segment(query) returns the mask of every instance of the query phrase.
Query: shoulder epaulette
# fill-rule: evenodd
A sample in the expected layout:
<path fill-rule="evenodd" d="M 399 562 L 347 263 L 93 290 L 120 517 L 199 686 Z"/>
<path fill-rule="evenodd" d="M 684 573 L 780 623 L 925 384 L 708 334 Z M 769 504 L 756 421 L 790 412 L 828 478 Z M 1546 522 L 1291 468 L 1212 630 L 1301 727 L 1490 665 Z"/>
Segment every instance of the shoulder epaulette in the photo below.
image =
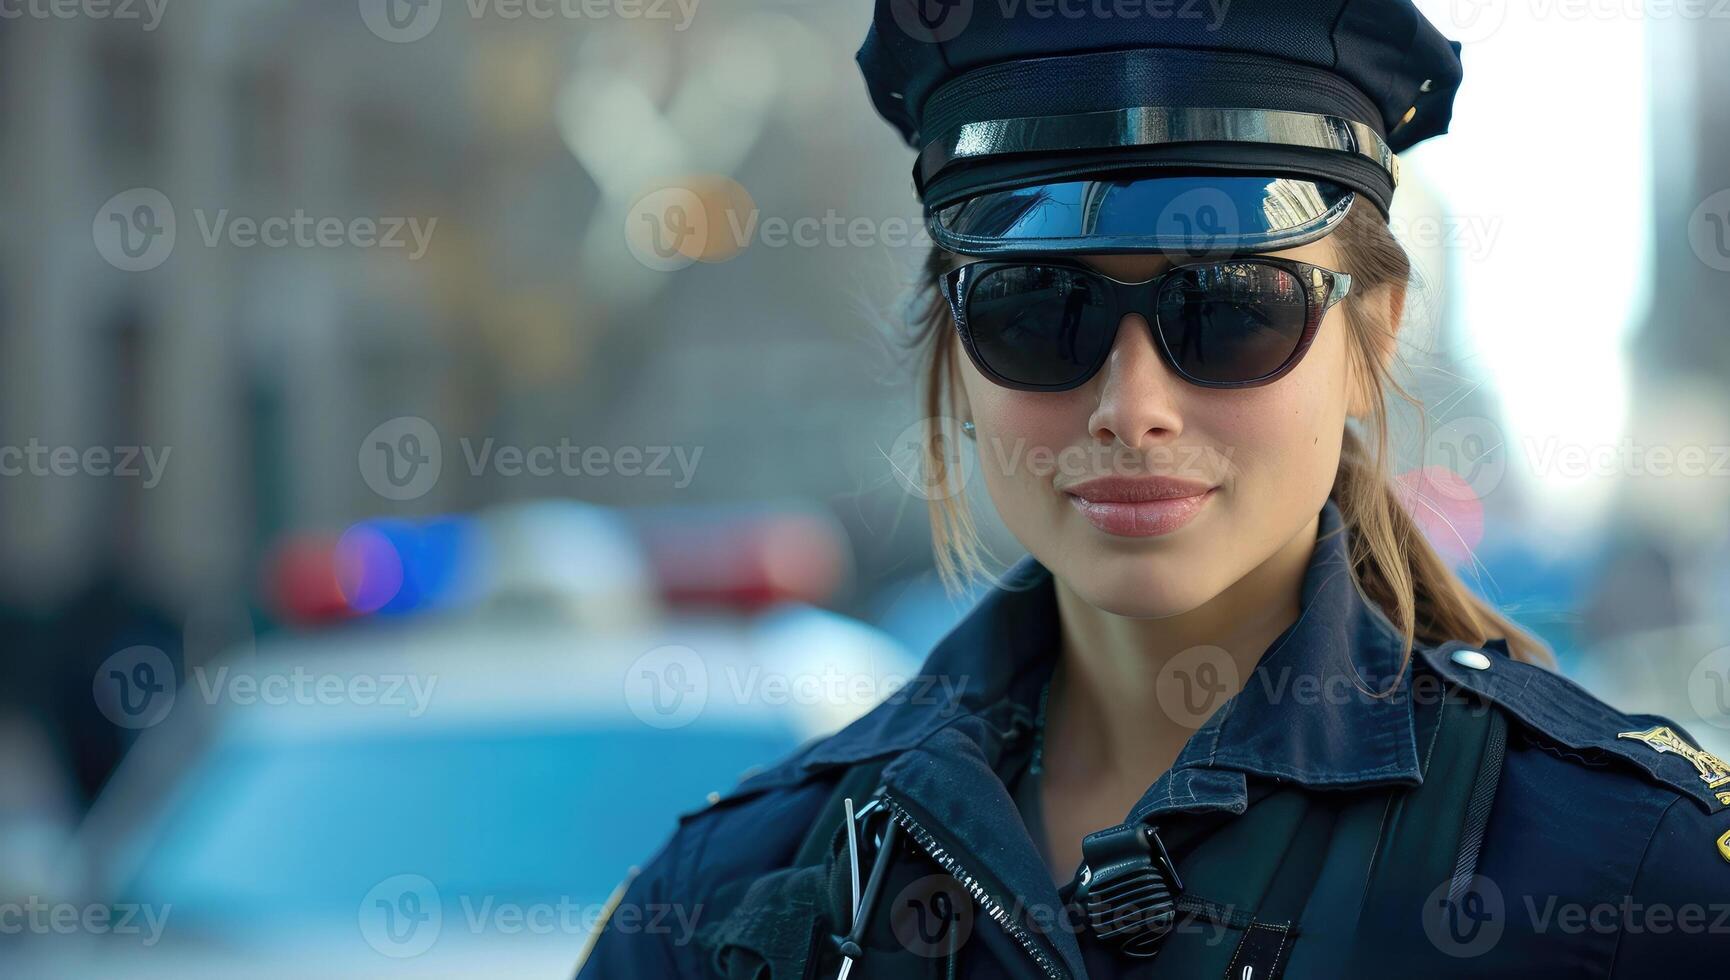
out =
<path fill-rule="evenodd" d="M 1700 747 L 1679 725 L 1659 715 L 1631 715 L 1618 711 L 1557 672 L 1511 658 L 1505 641 L 1498 639 L 1479 646 L 1453 641 L 1433 647 L 1419 647 L 1417 652 L 1432 671 L 1501 708 L 1540 737 L 1578 752 L 1606 755 L 1624 761 L 1652 779 L 1691 798 L 1712 814 L 1730 807 L 1730 764 Z"/>

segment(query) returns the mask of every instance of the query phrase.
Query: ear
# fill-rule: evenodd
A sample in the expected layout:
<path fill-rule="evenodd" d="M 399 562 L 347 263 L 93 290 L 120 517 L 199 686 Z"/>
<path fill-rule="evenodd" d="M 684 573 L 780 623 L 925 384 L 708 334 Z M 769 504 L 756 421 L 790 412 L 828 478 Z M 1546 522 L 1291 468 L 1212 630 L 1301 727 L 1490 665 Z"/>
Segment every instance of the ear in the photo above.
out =
<path fill-rule="evenodd" d="M 1358 313 L 1369 323 L 1367 356 L 1373 360 L 1377 370 L 1385 373 L 1390 367 L 1395 355 L 1406 296 L 1406 284 L 1400 283 L 1376 288 L 1347 299 L 1347 303 L 1356 303 Z M 1366 376 L 1358 357 L 1348 357 L 1348 414 L 1355 418 L 1364 419 L 1380 406 L 1374 404 L 1372 379 Z"/>

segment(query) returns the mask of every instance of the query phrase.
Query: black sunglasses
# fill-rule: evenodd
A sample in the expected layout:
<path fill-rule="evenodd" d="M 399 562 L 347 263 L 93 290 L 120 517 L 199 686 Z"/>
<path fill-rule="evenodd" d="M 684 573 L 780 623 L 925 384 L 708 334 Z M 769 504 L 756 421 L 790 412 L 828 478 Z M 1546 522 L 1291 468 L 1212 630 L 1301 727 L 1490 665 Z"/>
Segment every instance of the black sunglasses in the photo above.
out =
<path fill-rule="evenodd" d="M 1349 293 L 1350 275 L 1282 257 L 1246 256 L 1176 265 L 1150 280 L 1126 284 L 1073 260 L 981 261 L 946 272 L 939 280 L 963 345 L 972 361 L 993 383 L 1020 390 L 1062 392 L 1085 384 L 1104 364 L 1124 316 L 1133 311 L 1144 315 L 1165 361 L 1188 383 L 1210 388 L 1239 388 L 1270 384 L 1295 367 L 1309 348 L 1328 309 Z"/>

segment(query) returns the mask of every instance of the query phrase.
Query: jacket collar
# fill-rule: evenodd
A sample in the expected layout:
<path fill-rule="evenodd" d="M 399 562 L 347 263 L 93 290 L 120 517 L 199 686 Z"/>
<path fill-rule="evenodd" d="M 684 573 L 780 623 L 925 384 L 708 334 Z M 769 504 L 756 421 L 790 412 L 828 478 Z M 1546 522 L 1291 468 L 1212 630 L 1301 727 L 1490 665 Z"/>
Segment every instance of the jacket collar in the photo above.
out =
<path fill-rule="evenodd" d="M 1165 788 L 1168 793 L 1201 776 L 1192 769 L 1225 770 L 1319 787 L 1344 787 L 1421 781 L 1409 683 L 1410 665 L 1402 660 L 1400 634 L 1350 575 L 1349 532 L 1331 498 L 1320 513 L 1316 544 L 1303 578 L 1299 619 L 1275 640 L 1239 693 L 1214 712 L 1180 754 Z M 918 675 L 876 709 L 793 761 L 801 771 L 907 751 L 964 714 L 977 714 L 1007 699 L 1028 707 L 1055 665 L 1060 635 L 1052 573 L 1030 555 L 1017 562 L 967 616 L 937 644 Z"/>
<path fill-rule="evenodd" d="M 1408 660 L 1402 653 L 1402 636 L 1376 604 L 1364 595 L 1351 572 L 1349 531 L 1331 498 L 1320 514 L 1316 545 L 1303 579 L 1299 617 L 1265 652 L 1242 690 L 1208 719 L 1182 752 L 1174 768 L 1230 769 L 1315 787 L 1344 787 L 1421 781 Z"/>

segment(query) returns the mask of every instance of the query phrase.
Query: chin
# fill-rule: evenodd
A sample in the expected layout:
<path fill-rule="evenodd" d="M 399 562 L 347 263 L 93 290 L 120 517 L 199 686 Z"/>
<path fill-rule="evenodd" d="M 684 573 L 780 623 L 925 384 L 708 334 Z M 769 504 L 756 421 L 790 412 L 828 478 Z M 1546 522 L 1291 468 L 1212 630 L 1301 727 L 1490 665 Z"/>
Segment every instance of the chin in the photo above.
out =
<path fill-rule="evenodd" d="M 1077 597 L 1106 612 L 1130 618 L 1157 619 L 1183 614 L 1204 605 L 1218 593 L 1204 561 L 1182 549 L 1138 554 L 1092 542 L 1065 550 L 1065 558 L 1048 567 Z"/>

